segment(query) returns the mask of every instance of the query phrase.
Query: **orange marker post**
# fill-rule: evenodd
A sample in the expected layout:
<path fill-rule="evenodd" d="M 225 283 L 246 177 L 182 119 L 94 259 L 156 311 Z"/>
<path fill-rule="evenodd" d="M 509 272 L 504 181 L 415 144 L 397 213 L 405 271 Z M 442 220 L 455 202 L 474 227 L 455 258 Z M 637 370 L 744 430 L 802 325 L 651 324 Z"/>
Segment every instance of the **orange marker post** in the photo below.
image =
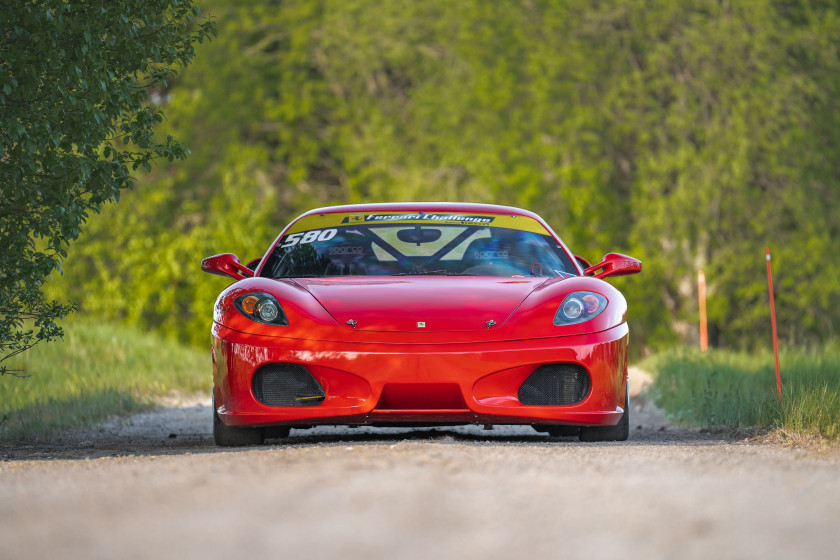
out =
<path fill-rule="evenodd" d="M 767 274 L 768 276 L 769 295 L 774 352 L 775 358 L 777 389 L 778 402 L 782 403 L 782 392 L 780 372 L 777 332 L 775 312 L 771 267 L 771 256 L 769 247 L 766 247 Z"/>
<path fill-rule="evenodd" d="M 700 316 L 700 348 L 701 352 L 706 352 L 708 348 L 707 323 L 706 304 L 706 284 L 704 271 L 700 270 L 698 273 L 699 312 Z"/>

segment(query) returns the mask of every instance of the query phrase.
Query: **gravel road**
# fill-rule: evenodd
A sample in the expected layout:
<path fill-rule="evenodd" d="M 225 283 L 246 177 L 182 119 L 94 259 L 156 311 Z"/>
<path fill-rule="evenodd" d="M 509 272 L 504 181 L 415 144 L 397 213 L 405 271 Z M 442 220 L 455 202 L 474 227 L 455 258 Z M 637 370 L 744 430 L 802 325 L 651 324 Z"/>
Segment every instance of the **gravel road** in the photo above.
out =
<path fill-rule="evenodd" d="M 297 558 L 622 558 L 834 558 L 840 548 L 840 458 L 836 449 L 818 452 L 675 428 L 642 396 L 634 398 L 631 441 L 621 443 L 583 444 L 571 438 L 550 438 L 527 428 L 352 429 L 324 427 L 309 431 L 293 431 L 291 437 L 271 445 L 242 449 L 219 449 L 212 444 L 209 401 L 185 399 L 154 412 L 107 423 L 92 431 L 67 434 L 50 442 L 0 448 L 0 559 L 26 558 L 243 558 L 249 556 Z"/>

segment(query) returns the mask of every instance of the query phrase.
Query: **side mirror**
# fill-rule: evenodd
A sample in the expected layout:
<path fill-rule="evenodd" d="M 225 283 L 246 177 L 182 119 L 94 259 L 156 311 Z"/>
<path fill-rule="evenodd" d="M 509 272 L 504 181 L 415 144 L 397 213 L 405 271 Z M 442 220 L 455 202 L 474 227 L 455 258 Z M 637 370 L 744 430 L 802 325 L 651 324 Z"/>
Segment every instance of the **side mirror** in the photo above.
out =
<path fill-rule="evenodd" d="M 574 255 L 574 257 L 581 269 L 585 270 L 591 267 L 591 265 L 588 260 L 578 255 Z"/>
<path fill-rule="evenodd" d="M 642 270 L 642 265 L 641 261 L 629 256 L 617 253 L 609 253 L 603 257 L 601 262 L 593 266 L 589 267 L 584 271 L 585 275 L 597 278 L 603 278 L 611 276 L 620 276 L 638 273 Z M 596 274 L 600 269 L 601 271 Z"/>
<path fill-rule="evenodd" d="M 203 259 L 201 263 L 201 269 L 205 272 L 216 275 L 232 277 L 237 280 L 248 278 L 253 276 L 253 271 L 240 263 L 236 255 L 229 253 L 224 253 Z"/>

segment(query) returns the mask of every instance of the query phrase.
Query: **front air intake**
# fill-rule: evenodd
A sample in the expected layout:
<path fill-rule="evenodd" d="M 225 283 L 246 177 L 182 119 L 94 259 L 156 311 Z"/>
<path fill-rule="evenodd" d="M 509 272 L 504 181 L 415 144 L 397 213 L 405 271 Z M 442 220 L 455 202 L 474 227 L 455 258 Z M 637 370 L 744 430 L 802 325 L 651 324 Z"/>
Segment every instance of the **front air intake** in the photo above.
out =
<path fill-rule="evenodd" d="M 260 367 L 255 373 L 252 380 L 252 390 L 257 400 L 268 406 L 292 406 L 296 407 L 307 406 L 316 406 L 325 400 L 325 393 L 323 388 L 313 376 L 303 367 L 297 364 L 275 363 Z"/>
<path fill-rule="evenodd" d="M 559 363 L 543 365 L 533 372 L 520 387 L 518 397 L 521 403 L 525 405 L 540 405 L 547 406 L 576 404 L 582 401 L 589 393 L 591 386 L 590 377 L 586 369 L 579 365 Z"/>

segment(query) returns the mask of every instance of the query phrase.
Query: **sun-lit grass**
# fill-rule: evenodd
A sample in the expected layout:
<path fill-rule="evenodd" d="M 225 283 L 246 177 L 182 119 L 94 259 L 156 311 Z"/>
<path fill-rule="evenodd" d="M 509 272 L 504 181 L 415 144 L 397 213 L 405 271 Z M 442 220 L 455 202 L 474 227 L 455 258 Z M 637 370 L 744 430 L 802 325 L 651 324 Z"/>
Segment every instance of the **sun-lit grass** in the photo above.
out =
<path fill-rule="evenodd" d="M 645 366 L 654 371 L 656 378 L 654 394 L 657 401 L 675 421 L 687 425 L 731 429 L 756 429 L 781 428 L 792 433 L 815 435 L 834 440 L 840 438 L 840 349 L 832 346 L 816 350 L 795 349 L 781 352 L 781 366 L 783 401 L 781 405 L 777 401 L 774 361 L 771 353 L 752 354 L 713 350 L 705 354 L 684 349 L 665 352 L 646 361 Z"/>
<path fill-rule="evenodd" d="M 12 370 L 22 366 L 24 379 L 8 375 L 0 377 L 0 418 L 6 415 L 7 421 L 0 430 L 0 439 L 7 441 L 43 437 L 57 430 L 88 426 L 109 416 L 126 414 L 154 407 L 154 398 L 174 392 L 208 392 L 211 385 L 210 360 L 206 352 L 186 347 L 134 328 L 109 324 L 96 324 L 85 322 L 65 323 L 65 340 L 38 345 L 7 364 Z"/>

